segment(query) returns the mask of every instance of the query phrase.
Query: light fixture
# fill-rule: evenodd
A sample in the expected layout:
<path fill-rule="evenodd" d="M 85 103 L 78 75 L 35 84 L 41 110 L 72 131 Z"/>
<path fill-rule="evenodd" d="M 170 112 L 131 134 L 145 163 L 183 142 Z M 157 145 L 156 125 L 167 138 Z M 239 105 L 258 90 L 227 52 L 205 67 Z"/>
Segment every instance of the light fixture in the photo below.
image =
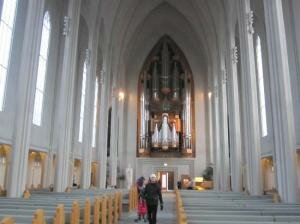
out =
<path fill-rule="evenodd" d="M 210 92 L 208 92 L 208 98 L 211 99 L 212 93 Z"/>
<path fill-rule="evenodd" d="M 125 93 L 122 91 L 120 91 L 119 94 L 119 101 L 123 101 L 125 97 Z"/>
<path fill-rule="evenodd" d="M 166 163 L 164 163 L 164 166 L 167 167 L 169 165 Z"/>
<path fill-rule="evenodd" d="M 194 180 L 196 182 L 202 183 L 204 180 L 204 178 L 202 177 L 195 177 Z"/>

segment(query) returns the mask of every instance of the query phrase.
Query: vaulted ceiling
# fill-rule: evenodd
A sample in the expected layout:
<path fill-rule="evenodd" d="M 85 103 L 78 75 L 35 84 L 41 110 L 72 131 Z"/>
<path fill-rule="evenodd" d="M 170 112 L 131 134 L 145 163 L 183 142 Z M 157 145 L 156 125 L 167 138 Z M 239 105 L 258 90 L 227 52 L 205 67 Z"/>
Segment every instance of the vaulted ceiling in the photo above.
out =
<path fill-rule="evenodd" d="M 106 34 L 109 44 L 112 72 L 122 79 L 129 74 L 138 73 L 142 66 L 148 54 L 160 38 L 166 34 L 172 38 L 182 50 L 190 64 L 194 73 L 207 73 L 208 67 L 214 63 L 218 57 L 218 51 L 220 43 L 222 43 L 225 33 L 225 12 L 223 0 L 153 0 L 149 1 L 145 0 L 111 0 L 103 2 L 104 17 L 106 30 L 110 32 Z"/>

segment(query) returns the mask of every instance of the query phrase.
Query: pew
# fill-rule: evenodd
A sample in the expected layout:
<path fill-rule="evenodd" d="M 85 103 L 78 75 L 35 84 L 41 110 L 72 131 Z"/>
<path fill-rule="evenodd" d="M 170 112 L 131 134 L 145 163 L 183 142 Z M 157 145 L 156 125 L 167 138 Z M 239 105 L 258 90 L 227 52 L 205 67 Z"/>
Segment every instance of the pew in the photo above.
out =
<path fill-rule="evenodd" d="M 300 223 L 300 204 L 293 204 L 281 203 L 273 197 L 269 195 L 257 196 L 251 196 L 244 193 L 207 191 L 188 191 L 182 190 L 180 191 L 176 191 L 176 203 L 178 224 L 184 223 L 199 224 L 197 223 L 218 224 L 224 223 L 225 224 L 233 223 L 231 224 L 241 224 L 260 223 L 265 224 L 278 223 Z"/>
<path fill-rule="evenodd" d="M 106 223 L 107 219 L 111 223 L 116 224 L 121 216 L 122 208 L 122 192 L 118 192 L 115 190 L 85 190 L 87 191 L 80 190 L 75 192 L 65 193 L 34 192 L 28 199 L 14 198 L 4 198 L 0 199 L 0 218 L 3 218 L 4 223 L 11 223 L 5 220 L 12 219 L 7 217 L 13 217 L 13 223 L 32 223 L 36 224 L 45 223 L 52 223 L 56 224 L 69 223 L 79 224 L 81 222 L 85 224 L 92 223 Z M 106 195 L 109 195 L 109 202 L 107 203 Z"/>

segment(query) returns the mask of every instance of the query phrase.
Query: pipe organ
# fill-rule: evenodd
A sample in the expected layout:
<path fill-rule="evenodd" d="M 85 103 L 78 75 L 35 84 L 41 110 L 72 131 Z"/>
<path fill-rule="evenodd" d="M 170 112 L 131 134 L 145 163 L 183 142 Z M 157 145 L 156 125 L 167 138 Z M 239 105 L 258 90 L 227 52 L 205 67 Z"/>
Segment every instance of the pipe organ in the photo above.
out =
<path fill-rule="evenodd" d="M 145 63 L 140 76 L 139 89 L 139 106 L 138 129 L 138 156 L 150 156 L 156 153 L 167 153 L 172 152 L 179 156 L 193 156 L 193 130 L 192 126 L 193 116 L 193 94 L 192 96 L 193 87 L 191 71 L 183 55 L 180 50 L 170 38 L 164 37 L 153 49 Z"/>

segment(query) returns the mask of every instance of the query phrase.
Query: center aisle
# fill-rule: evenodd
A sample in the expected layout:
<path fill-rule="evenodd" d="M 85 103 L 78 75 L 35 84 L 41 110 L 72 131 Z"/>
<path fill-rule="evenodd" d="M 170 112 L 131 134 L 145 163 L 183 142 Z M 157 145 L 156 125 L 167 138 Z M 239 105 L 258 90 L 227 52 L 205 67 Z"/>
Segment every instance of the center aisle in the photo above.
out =
<path fill-rule="evenodd" d="M 171 193 L 163 193 L 164 208 L 161 212 L 159 208 L 158 210 L 157 217 L 157 224 L 176 224 L 176 215 L 175 204 L 176 206 L 175 199 L 175 193 L 173 192 L 169 192 Z M 137 214 L 136 212 L 132 212 L 130 213 L 123 213 L 122 218 L 119 223 L 122 224 L 131 224 L 136 223 L 133 221 L 137 218 Z M 146 223 L 142 220 L 137 223 Z"/>

